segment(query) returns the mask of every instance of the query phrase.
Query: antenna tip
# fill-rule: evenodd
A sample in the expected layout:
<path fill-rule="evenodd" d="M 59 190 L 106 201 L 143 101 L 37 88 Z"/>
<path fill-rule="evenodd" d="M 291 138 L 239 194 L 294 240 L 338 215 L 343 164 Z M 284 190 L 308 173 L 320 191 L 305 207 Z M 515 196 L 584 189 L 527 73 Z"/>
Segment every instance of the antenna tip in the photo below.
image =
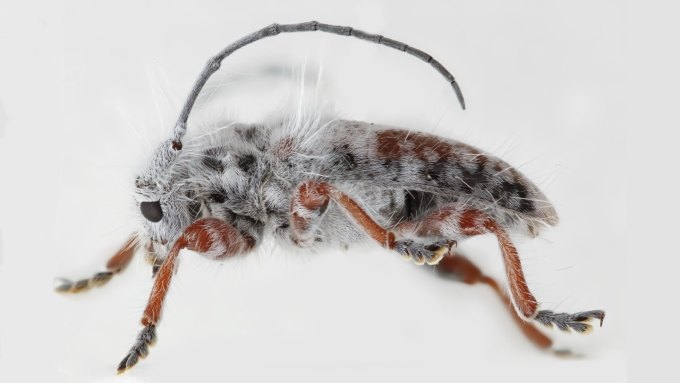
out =
<path fill-rule="evenodd" d="M 466 106 L 464 98 L 461 90 L 458 84 L 454 79 L 452 82 L 451 80 L 451 85 L 453 88 L 455 92 L 462 109 L 465 110 Z"/>

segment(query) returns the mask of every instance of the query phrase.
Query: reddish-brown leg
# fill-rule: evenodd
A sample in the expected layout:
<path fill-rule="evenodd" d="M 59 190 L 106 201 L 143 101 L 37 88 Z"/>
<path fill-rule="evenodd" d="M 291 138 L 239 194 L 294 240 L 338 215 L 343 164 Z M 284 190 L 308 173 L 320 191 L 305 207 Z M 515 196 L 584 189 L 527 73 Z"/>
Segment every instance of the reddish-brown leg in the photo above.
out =
<path fill-rule="evenodd" d="M 290 208 L 291 216 L 290 222 L 293 242 L 300 247 L 308 247 L 315 243 L 315 236 L 320 219 L 327 209 L 330 199 L 326 184 L 315 182 L 305 182 L 298 186 L 297 190 L 294 192 Z"/>
<path fill-rule="evenodd" d="M 520 314 L 529 319 L 536 315 L 538 304 L 530 291 L 525 280 L 518 254 L 507 233 L 489 216 L 477 210 L 454 204 L 446 205 L 417 221 L 402 222 L 395 229 L 400 235 L 423 237 L 439 237 L 452 238 L 457 240 L 486 233 L 494 234 L 497 238 L 503 258 L 507 277 L 513 301 Z"/>
<path fill-rule="evenodd" d="M 522 320 L 533 320 L 548 326 L 556 325 L 560 330 L 566 331 L 587 332 L 592 328 L 587 322 L 592 319 L 598 319 L 601 325 L 605 312 L 598 310 L 579 312 L 574 314 L 564 313 L 557 313 L 547 310 L 538 311 L 538 303 L 528 288 L 517 252 L 508 235 L 491 217 L 477 210 L 454 204 L 446 205 L 417 221 L 403 222 L 394 229 L 399 235 L 423 237 L 439 237 L 459 239 L 486 233 L 494 234 L 497 238 L 503 258 L 512 300 L 517 312 Z M 489 278 L 481 280 L 500 291 L 498 284 Z"/>
<path fill-rule="evenodd" d="M 122 373 L 136 364 L 140 357 L 145 357 L 148 353 L 148 347 L 156 339 L 155 329 L 161 317 L 163 303 L 176 267 L 177 259 L 182 249 L 192 250 L 211 259 L 220 259 L 247 252 L 255 246 L 255 238 L 241 233 L 237 229 L 223 221 L 215 218 L 205 218 L 197 221 L 190 225 L 176 241 L 159 269 L 146 307 L 141 322 L 144 328 L 140 333 L 136 342 L 118 366 L 118 373 Z"/>
<path fill-rule="evenodd" d="M 314 233 L 321 215 L 325 212 L 330 199 L 335 200 L 349 215 L 360 226 L 365 230 L 367 234 L 387 248 L 394 249 L 394 234 L 389 232 L 376 223 L 354 200 L 325 182 L 307 181 L 298 186 L 291 203 L 291 226 L 295 241 L 303 246 L 308 243 L 313 242 Z"/>
<path fill-rule="evenodd" d="M 538 311 L 538 303 L 528 288 L 517 251 L 505 230 L 490 217 L 482 212 L 463 205 L 450 204 L 446 205 L 418 220 L 403 222 L 391 230 L 387 230 L 374 221 L 361 207 L 356 201 L 327 183 L 316 181 L 307 181 L 298 188 L 298 195 L 292 207 L 301 206 L 312 210 L 317 206 L 326 206 L 329 198 L 337 202 L 358 225 L 363 228 L 368 235 L 385 247 L 396 251 L 411 258 L 417 264 L 437 264 L 445 254 L 449 255 L 456 241 L 481 234 L 490 233 L 496 235 L 503 258 L 513 304 L 521 318 L 526 321 L 531 319 L 548 326 L 556 325 L 560 329 L 565 331 L 572 330 L 579 332 L 586 332 L 592 327 L 584 322 L 592 319 L 599 319 L 601 324 L 604 317 L 604 311 L 594 310 L 574 314 L 562 313 L 554 313 L 548 310 Z M 313 227 L 311 215 L 296 217 L 293 210 L 293 229 L 303 233 Z M 436 239 L 428 244 L 415 242 L 412 237 Z M 408 239 L 396 240 L 397 235 Z"/>
<path fill-rule="evenodd" d="M 512 302 L 497 282 L 492 278 L 483 274 L 480 269 L 465 257 L 458 255 L 444 257 L 437 266 L 437 270 L 443 274 L 453 274 L 463 282 L 470 285 L 478 283 L 482 283 L 491 287 L 497 294 L 509 309 L 511 315 L 518 326 L 527 338 L 539 348 L 546 349 L 552 345 L 552 340 L 538 330 L 533 323 L 524 321 L 516 312 L 512 307 Z"/>
<path fill-rule="evenodd" d="M 138 239 L 133 234 L 125 243 L 108 261 L 106 265 L 107 271 L 97 273 L 89 278 L 79 280 L 74 282 L 66 279 L 59 279 L 55 291 L 63 293 L 76 293 L 85 291 L 96 286 L 102 286 L 110 280 L 114 274 L 121 272 L 129 263 L 137 249 L 138 245 Z"/>

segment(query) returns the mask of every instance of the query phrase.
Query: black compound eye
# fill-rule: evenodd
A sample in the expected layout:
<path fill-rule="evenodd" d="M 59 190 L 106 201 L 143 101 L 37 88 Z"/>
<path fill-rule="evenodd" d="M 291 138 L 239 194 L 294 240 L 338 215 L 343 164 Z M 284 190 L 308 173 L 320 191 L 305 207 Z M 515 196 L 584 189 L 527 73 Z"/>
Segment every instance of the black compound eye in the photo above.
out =
<path fill-rule="evenodd" d="M 140 202 L 140 209 L 143 216 L 148 220 L 152 222 L 159 222 L 163 216 L 163 212 L 159 201 L 154 201 L 150 202 Z"/>

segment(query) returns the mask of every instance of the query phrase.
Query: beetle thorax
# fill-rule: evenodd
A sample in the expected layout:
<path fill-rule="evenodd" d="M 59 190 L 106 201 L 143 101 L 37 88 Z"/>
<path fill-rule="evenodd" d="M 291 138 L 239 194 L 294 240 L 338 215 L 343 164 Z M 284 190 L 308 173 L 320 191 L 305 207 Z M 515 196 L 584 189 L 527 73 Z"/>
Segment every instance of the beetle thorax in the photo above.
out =
<path fill-rule="evenodd" d="M 137 178 L 135 198 L 142 225 L 141 236 L 149 238 L 149 243 L 159 252 L 165 252 L 170 244 L 196 219 L 207 217 L 219 218 L 244 231 L 261 233 L 267 214 L 261 194 L 263 182 L 269 170 L 265 154 L 266 148 L 263 129 L 256 126 L 243 125 L 232 127 L 224 131 L 187 140 L 181 151 L 175 151 L 166 141 L 157 149 L 144 172 Z"/>

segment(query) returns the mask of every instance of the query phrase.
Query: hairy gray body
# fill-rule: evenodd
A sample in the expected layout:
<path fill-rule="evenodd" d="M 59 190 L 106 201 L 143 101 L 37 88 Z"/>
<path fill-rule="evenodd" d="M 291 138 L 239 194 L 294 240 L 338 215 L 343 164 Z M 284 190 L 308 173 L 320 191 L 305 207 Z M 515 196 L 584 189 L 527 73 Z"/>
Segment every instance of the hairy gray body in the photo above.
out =
<path fill-rule="evenodd" d="M 383 227 L 392 227 L 401 222 L 415 219 L 448 203 L 464 204 L 485 212 L 508 229 L 535 236 L 542 224 L 557 223 L 556 212 L 537 187 L 519 172 L 503 161 L 466 144 L 432 135 L 368 123 L 339 120 L 315 120 L 306 123 L 232 124 L 226 129 L 190 140 L 163 177 L 163 193 L 143 188 L 149 183 L 138 182 L 146 177 L 158 177 L 159 160 L 152 158 L 151 167 L 137 180 L 138 202 L 159 198 L 166 218 L 157 224 L 141 218 L 147 233 L 160 256 L 191 222 L 199 218 L 214 217 L 224 220 L 259 242 L 264 235 L 272 234 L 280 240 L 292 243 L 290 228 L 291 199 L 296 187 L 305 181 L 316 180 L 330 183 L 354 198 Z M 339 207 L 331 204 L 320 223 L 313 243 L 295 244 L 303 247 L 345 246 L 362 241 L 367 236 Z M 156 156 L 166 153 L 161 148 Z"/>
<path fill-rule="evenodd" d="M 466 283 L 482 282 L 490 285 L 507 301 L 515 306 L 518 320 L 533 320 L 546 325 L 556 324 L 561 330 L 589 331 L 591 326 L 583 323 L 593 318 L 603 321 L 604 311 L 594 310 L 573 314 L 538 311 L 538 303 L 527 287 L 516 248 L 508 237 L 507 230 L 536 236 L 541 226 L 558 223 L 556 213 L 541 191 L 517 170 L 501 160 L 463 143 L 423 133 L 360 122 L 321 119 L 318 115 L 308 118 L 301 113 L 281 122 L 266 124 L 231 124 L 192 139 L 185 139 L 189 115 L 203 87 L 225 58 L 241 48 L 257 41 L 284 33 L 317 31 L 353 37 L 402 51 L 427 63 L 447 80 L 455 92 L 461 107 L 466 108 L 462 93 L 453 75 L 429 54 L 396 40 L 352 28 L 311 21 L 293 24 L 273 24 L 245 36 L 226 47 L 209 60 L 190 91 L 170 138 L 162 143 L 153 154 L 147 168 L 135 180 L 135 199 L 141 227 L 107 263 L 107 271 L 76 282 L 62 279 L 56 289 L 61 292 L 78 292 L 105 283 L 124 268 L 141 245 L 154 265 L 155 282 L 141 321 L 144 327 L 134 344 L 118 366 L 118 373 L 126 371 L 147 355 L 154 340 L 163 305 L 181 249 L 192 250 L 208 258 L 219 259 L 252 251 L 267 234 L 300 247 L 345 246 L 370 238 L 420 265 L 442 265 L 444 270 L 461 276 Z M 504 260 L 511 301 L 503 295 L 497 283 L 452 250 L 458 240 L 490 232 L 496 236 Z M 548 347 L 552 342 L 534 329 L 528 336 L 541 347 Z"/>

